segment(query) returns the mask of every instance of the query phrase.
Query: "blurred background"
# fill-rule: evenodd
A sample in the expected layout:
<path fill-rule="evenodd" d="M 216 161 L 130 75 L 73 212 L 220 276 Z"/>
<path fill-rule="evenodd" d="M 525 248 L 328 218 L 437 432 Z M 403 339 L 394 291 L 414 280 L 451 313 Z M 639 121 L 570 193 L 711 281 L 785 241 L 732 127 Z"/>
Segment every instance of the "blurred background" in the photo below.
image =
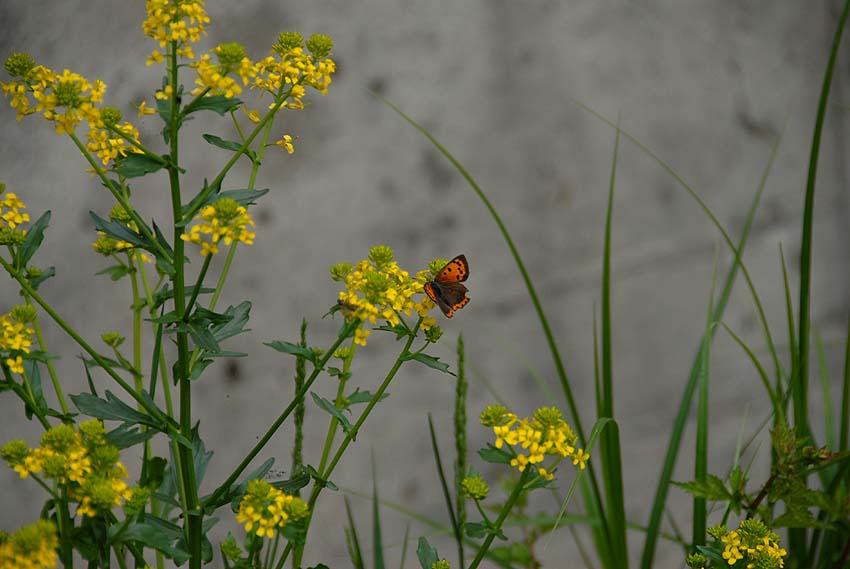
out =
<path fill-rule="evenodd" d="M 207 448 L 215 451 L 203 488 L 208 492 L 226 476 L 291 398 L 294 360 L 261 345 L 272 339 L 296 341 L 301 318 L 308 319 L 310 344 L 327 347 L 340 322 L 322 318 L 340 291 L 327 272 L 332 263 L 361 260 L 376 243 L 392 246 L 402 267 L 416 272 L 435 257 L 468 256 L 470 304 L 450 321 L 438 317 L 446 335 L 431 352 L 454 365 L 455 338 L 462 332 L 468 352 L 470 462 L 495 486 L 504 469 L 480 461 L 474 451 L 492 438 L 476 419 L 483 407 L 501 400 L 522 416 L 549 402 L 536 377 L 554 394 L 553 402 L 566 410 L 548 348 L 519 273 L 497 228 L 474 192 L 432 145 L 370 92 L 381 94 L 426 127 L 456 156 L 486 192 L 514 237 L 550 319 L 587 428 L 595 421 L 592 325 L 599 294 L 603 230 L 615 131 L 581 106 L 601 112 L 651 149 L 697 191 L 736 241 L 778 135 L 784 132 L 744 258 L 784 356 L 787 338 L 779 246 L 784 247 L 795 303 L 803 193 L 817 100 L 837 15 L 835 3 L 716 0 L 485 1 L 395 0 L 281 2 L 208 0 L 209 32 L 196 54 L 221 42 L 240 41 L 254 60 L 264 56 L 280 31 L 331 34 L 339 70 L 325 98 L 311 92 L 307 110 L 283 113 L 275 133 L 297 136 L 295 155 L 269 148 L 257 186 L 272 190 L 252 211 L 257 224 L 256 245 L 241 248 L 220 305 L 253 302 L 250 330 L 225 346 L 250 357 L 221 361 L 209 368 L 197 386 L 194 408 Z M 623 138 L 618 161 L 612 244 L 615 402 L 623 446 L 629 521 L 645 525 L 673 419 L 704 324 L 715 264 L 723 277 L 732 258 L 712 223 L 674 179 L 638 147 Z M 34 117 L 19 123 L 6 102 L 0 108 L 0 181 L 26 201 L 33 219 L 49 208 L 54 214 L 37 262 L 58 272 L 40 291 L 94 345 L 107 330 L 130 334 L 129 284 L 93 275 L 109 263 L 90 249 L 95 236 L 88 211 L 107 216 L 113 199 L 89 174 L 74 145 Z M 153 148 L 162 148 L 157 116 L 138 120 L 131 104 L 152 100 L 163 70 L 143 64 L 155 44 L 142 34 L 143 1 L 0 1 L 0 55 L 24 50 L 52 69 L 69 69 L 107 82 L 106 103 L 120 107 Z M 381 498 L 448 524 L 428 439 L 426 414 L 432 413 L 445 454 L 452 448 L 453 378 L 414 363 L 404 367 L 332 478 L 348 492 L 371 492 L 370 453 L 374 453 Z M 837 392 L 850 297 L 848 158 L 848 58 L 845 44 L 836 71 L 822 145 L 815 209 L 812 323 L 824 342 L 825 361 Z M 766 415 L 766 399 L 752 364 L 722 329 L 712 347 L 711 472 L 722 476 L 730 466 L 737 440 L 753 433 Z M 182 130 L 185 195 L 192 196 L 229 156 L 199 139 L 206 132 L 233 139 L 231 122 L 205 113 Z M 320 501 L 304 563 L 347 567 L 341 493 L 325 492 Z M 5 467 L 0 470 L 0 529 L 9 530 L 36 519 L 45 495 Z M 399 349 L 391 337 L 376 332 L 354 362 L 354 384 L 374 391 Z M 750 296 L 740 278 L 723 321 L 766 360 L 767 353 Z M 45 332 L 68 393 L 86 390 L 79 349 L 54 326 Z M 149 219 L 170 220 L 167 180 L 163 173 L 134 184 L 136 207 Z M 21 436 L 36 444 L 41 429 L 24 419 L 19 401 L 6 393 L 0 400 L 2 442 Z M 583 566 L 566 527 L 536 554 L 545 566 Z M 383 508 L 389 564 L 396 565 L 408 516 Z M 316 463 L 327 422 L 325 414 L 309 405 L 306 461 Z M 289 470 L 292 436 L 284 427 L 256 461 L 277 457 L 276 469 Z M 671 514 L 689 534 L 690 499 L 676 488 L 671 490 Z M 682 550 L 662 541 L 655 566 L 682 567 Z M 371 519 L 369 503 L 353 494 L 355 517 L 365 530 Z M 674 479 L 691 477 L 690 431 Z M 224 509 L 211 537 L 214 543 L 237 525 Z M 0 288 L 3 312 L 18 301 L 15 285 L 8 279 Z M 224 188 L 245 187 L 247 161 L 229 175 Z M 764 432 L 751 454 L 759 465 L 769 453 Z M 335 391 L 335 380 L 324 378 L 314 388 L 326 397 Z M 638 559 L 643 533 L 629 534 L 634 559 Z M 453 555 L 448 540 L 431 538 L 443 555 Z M 572 478 L 571 469 L 563 468 L 558 483 L 565 490 Z M 433 532 L 412 521 L 411 537 Z M 813 380 L 811 405 L 820 405 L 821 394 Z M 555 514 L 557 506 L 545 499 L 540 506 Z"/>

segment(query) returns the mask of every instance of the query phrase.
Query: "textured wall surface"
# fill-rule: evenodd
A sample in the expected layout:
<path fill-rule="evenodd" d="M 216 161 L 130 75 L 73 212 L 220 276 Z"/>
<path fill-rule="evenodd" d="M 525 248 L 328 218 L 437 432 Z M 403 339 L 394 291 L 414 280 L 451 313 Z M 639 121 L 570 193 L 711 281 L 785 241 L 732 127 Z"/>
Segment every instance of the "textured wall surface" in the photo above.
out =
<path fill-rule="evenodd" d="M 250 330 L 227 345 L 251 356 L 210 366 L 196 390 L 195 410 L 207 447 L 215 450 L 204 489 L 221 481 L 289 400 L 294 362 L 262 346 L 263 340 L 295 339 L 301 317 L 309 320 L 311 344 L 327 345 L 339 323 L 321 319 L 339 291 L 326 270 L 334 262 L 360 260 L 375 243 L 393 246 L 401 265 L 415 272 L 431 259 L 465 253 L 471 264 L 470 305 L 444 326 L 445 339 L 433 352 L 451 362 L 455 335 L 464 332 L 470 376 L 470 449 L 479 448 L 489 438 L 474 418 L 497 394 L 523 415 L 547 401 L 534 376 L 559 393 L 554 367 L 521 278 L 493 221 L 463 179 L 429 143 L 369 92 L 377 91 L 420 122 L 448 147 L 483 187 L 513 234 L 550 318 L 587 425 L 593 424 L 592 312 L 598 303 L 605 207 L 615 131 L 581 106 L 586 105 L 616 121 L 670 165 L 699 195 L 736 240 L 776 138 L 786 125 L 745 257 L 782 354 L 787 341 L 778 244 L 784 246 L 792 283 L 796 282 L 803 192 L 816 103 L 836 16 L 832 2 L 661 0 L 623 1 L 390 0 L 285 2 L 208 0 L 212 24 L 203 46 L 240 40 L 255 59 L 263 55 L 281 30 L 332 34 L 339 71 L 327 97 L 312 96 L 306 111 L 284 114 L 279 130 L 299 137 L 294 156 L 270 148 L 257 185 L 272 189 L 253 211 L 258 223 L 256 244 L 239 253 L 222 303 L 254 302 Z M 617 173 L 613 238 L 614 367 L 629 520 L 644 525 L 672 421 L 704 323 L 715 258 L 723 275 L 731 257 L 715 227 L 677 182 L 638 147 L 623 139 Z M 112 199 L 89 174 L 71 142 L 34 117 L 17 124 L 7 104 L 0 107 L 0 180 L 25 200 L 32 215 L 51 208 L 54 215 L 38 263 L 55 266 L 58 274 L 41 291 L 92 342 L 105 330 L 130 332 L 128 288 L 92 275 L 107 264 L 90 250 L 94 234 L 87 211 L 108 214 Z M 153 43 L 142 34 L 143 1 L 0 1 L 0 55 L 25 50 L 53 69 L 69 68 L 108 83 L 107 103 L 121 107 L 152 145 L 161 145 L 156 116 L 137 121 L 129 103 L 151 98 L 162 70 L 143 66 Z M 433 414 L 444 450 L 451 448 L 451 377 L 414 365 L 405 366 L 333 478 L 349 491 L 370 491 L 370 451 L 375 453 L 382 498 L 443 522 L 447 519 L 428 443 L 426 413 Z M 813 322 L 823 339 L 832 377 L 839 377 L 850 281 L 847 122 L 848 62 L 845 48 L 837 69 L 822 146 L 814 237 Z M 713 347 L 711 471 L 722 475 L 730 465 L 737 438 L 755 431 L 767 412 L 759 380 L 742 351 L 721 330 Z M 205 131 L 232 138 L 232 125 L 209 115 L 184 129 L 184 186 L 193 193 L 227 157 L 199 139 Z M 339 494 L 323 494 L 305 561 L 347 567 Z M 0 529 L 34 520 L 43 497 L 36 485 L 0 468 Z M 769 364 L 751 296 L 739 280 L 724 321 Z M 376 334 L 355 361 L 356 384 L 373 391 L 399 348 L 392 339 Z M 45 333 L 69 393 L 86 388 L 78 349 L 54 326 Z M 137 206 L 148 218 L 169 219 L 167 179 L 161 174 L 136 185 Z M 0 399 L 0 439 L 23 436 L 35 444 L 39 429 L 22 418 L 19 404 L 6 392 Z M 560 567 L 577 551 L 564 527 L 556 540 L 536 552 L 547 567 Z M 408 518 L 388 509 L 383 512 L 392 566 Z M 310 406 L 307 461 L 317 462 L 326 418 Z M 284 428 L 262 454 L 288 469 L 291 434 Z M 661 543 L 656 567 L 682 566 L 680 549 Z M 688 533 L 689 500 L 673 488 L 672 510 Z M 16 288 L 6 279 L 0 287 L 3 311 L 16 301 Z M 247 168 L 235 169 L 224 185 L 243 187 Z M 361 524 L 370 522 L 367 502 L 352 498 Z M 685 450 L 675 478 L 688 479 L 690 451 Z M 224 511 L 214 536 L 236 527 Z M 501 470 L 470 459 L 492 481 Z M 636 560 L 644 535 L 633 532 L 629 540 Z M 327 396 L 336 386 L 325 378 L 316 389 Z M 756 452 L 758 465 L 768 451 L 763 442 Z M 571 472 L 563 469 L 560 484 L 566 488 Z M 428 530 L 414 522 L 411 536 Z"/>

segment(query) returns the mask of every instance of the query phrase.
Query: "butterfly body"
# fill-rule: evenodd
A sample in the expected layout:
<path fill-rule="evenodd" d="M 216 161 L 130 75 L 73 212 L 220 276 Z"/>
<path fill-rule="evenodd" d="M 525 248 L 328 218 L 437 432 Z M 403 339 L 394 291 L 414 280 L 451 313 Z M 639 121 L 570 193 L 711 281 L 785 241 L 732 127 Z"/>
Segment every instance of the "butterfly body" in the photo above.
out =
<path fill-rule="evenodd" d="M 451 318 L 454 312 L 465 306 L 470 301 L 466 295 L 468 291 L 467 287 L 461 283 L 469 277 L 469 265 L 464 255 L 458 255 L 444 266 L 435 278 L 424 285 L 424 291 L 428 296 L 442 311 L 446 317 Z"/>

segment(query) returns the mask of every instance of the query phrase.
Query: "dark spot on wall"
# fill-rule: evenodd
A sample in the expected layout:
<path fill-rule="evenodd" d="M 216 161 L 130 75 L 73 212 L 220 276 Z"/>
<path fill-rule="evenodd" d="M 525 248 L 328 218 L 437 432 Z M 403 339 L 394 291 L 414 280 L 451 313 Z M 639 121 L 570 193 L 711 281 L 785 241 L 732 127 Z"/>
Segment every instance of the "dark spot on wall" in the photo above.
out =
<path fill-rule="evenodd" d="M 456 216 L 451 213 L 446 213 L 437 217 L 434 222 L 433 226 L 441 231 L 445 232 L 457 228 L 457 220 Z"/>
<path fill-rule="evenodd" d="M 423 151 L 422 158 L 422 164 L 426 179 L 434 194 L 441 195 L 445 195 L 451 187 L 455 179 L 454 171 L 444 157 L 430 148 Z"/>
<path fill-rule="evenodd" d="M 368 80 L 367 86 L 368 90 L 375 93 L 375 94 L 383 96 L 386 92 L 387 88 L 387 81 L 384 77 L 380 76 L 376 76 Z"/>
<path fill-rule="evenodd" d="M 256 216 L 258 225 L 263 226 L 269 225 L 274 219 L 274 215 L 270 207 L 260 207 L 257 211 Z"/>
<path fill-rule="evenodd" d="M 378 191 L 381 198 L 394 201 L 398 199 L 400 191 L 397 184 L 392 179 L 384 178 L 379 181 L 378 186 Z"/>
<path fill-rule="evenodd" d="M 404 483 L 402 490 L 402 493 L 405 499 L 411 501 L 416 499 L 420 493 L 420 489 L 419 485 L 416 481 L 411 479 L 407 479 Z"/>
<path fill-rule="evenodd" d="M 234 383 L 242 380 L 243 378 L 241 367 L 237 359 L 229 359 L 225 361 L 224 371 L 225 379 L 229 382 Z"/>

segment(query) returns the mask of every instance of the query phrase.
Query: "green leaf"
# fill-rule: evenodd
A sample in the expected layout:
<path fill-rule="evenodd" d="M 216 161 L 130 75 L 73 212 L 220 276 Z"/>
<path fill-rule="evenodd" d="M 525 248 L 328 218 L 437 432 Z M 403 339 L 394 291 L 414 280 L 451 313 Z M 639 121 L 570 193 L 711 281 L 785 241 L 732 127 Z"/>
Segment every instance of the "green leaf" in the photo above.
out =
<path fill-rule="evenodd" d="M 307 347 L 284 341 L 274 341 L 270 342 L 264 342 L 265 345 L 274 349 L 280 352 L 302 357 L 310 361 L 315 363 L 316 355 L 312 348 Z"/>
<path fill-rule="evenodd" d="M 229 98 L 223 95 L 214 95 L 200 98 L 187 105 L 182 111 L 185 116 L 198 111 L 207 110 L 215 112 L 222 116 L 239 107 L 243 102 L 236 98 Z"/>
<path fill-rule="evenodd" d="M 210 144 L 217 147 L 235 152 L 237 152 L 243 147 L 242 143 L 223 139 L 215 135 L 209 134 L 203 134 L 202 137 Z M 243 154 L 252 161 L 256 159 L 256 154 L 251 149 L 246 148 Z"/>
<path fill-rule="evenodd" d="M 311 391 L 310 393 L 316 405 L 333 416 L 339 422 L 346 433 L 350 433 L 352 426 L 348 419 L 344 415 L 341 410 L 336 407 L 333 403 L 319 396 L 315 393 Z M 354 436 L 352 440 L 357 439 Z"/>
<path fill-rule="evenodd" d="M 96 230 L 104 232 L 108 236 L 119 240 L 126 241 L 136 246 L 149 250 L 153 249 L 150 243 L 140 234 L 132 230 L 124 224 L 117 221 L 108 221 L 102 218 L 91 210 L 88 215 L 93 219 Z"/>
<path fill-rule="evenodd" d="M 351 372 L 344 372 L 336 367 L 328 367 L 326 371 L 329 375 L 333 377 L 337 377 L 341 379 L 349 379 L 353 376 Z"/>
<path fill-rule="evenodd" d="M 40 246 L 44 237 L 44 232 L 48 225 L 51 215 L 51 211 L 46 211 L 27 231 L 25 240 L 18 253 L 17 266 L 22 268 L 26 267 L 29 261 Z"/>
<path fill-rule="evenodd" d="M 422 569 L 431 569 L 432 564 L 440 560 L 436 548 L 430 545 L 427 539 L 424 536 L 419 538 L 417 549 L 417 555 Z"/>
<path fill-rule="evenodd" d="M 188 552 L 173 546 L 174 538 L 161 527 L 146 523 L 132 523 L 123 531 L 118 531 L 124 526 L 120 524 L 115 524 L 109 527 L 109 543 L 137 542 L 161 552 L 173 560 L 179 565 L 188 560 L 190 556 Z"/>
<path fill-rule="evenodd" d="M 48 279 L 56 275 L 55 267 L 51 266 L 46 269 L 42 271 L 40 275 L 34 278 L 30 279 L 30 284 L 34 290 L 38 290 L 39 286 Z"/>
<path fill-rule="evenodd" d="M 44 397 L 41 382 L 41 378 L 38 363 L 32 359 L 28 359 L 23 361 L 23 366 L 30 383 L 30 387 L 33 396 L 36 409 L 33 409 L 27 404 L 25 412 L 28 419 L 32 419 L 33 412 L 38 411 L 38 414 L 45 415 L 49 409 L 46 399 Z"/>
<path fill-rule="evenodd" d="M 123 277 L 131 272 L 130 268 L 125 265 L 117 264 L 105 268 L 94 274 L 98 275 L 102 275 L 106 274 L 109 275 L 112 281 L 118 281 Z"/>
<path fill-rule="evenodd" d="M 321 477 L 316 469 L 310 465 L 304 465 L 303 468 L 306 473 L 321 487 L 326 487 L 331 490 L 337 491 L 339 487 L 329 480 Z"/>
<path fill-rule="evenodd" d="M 732 494 L 727 489 L 723 480 L 716 476 L 708 474 L 704 481 L 696 481 L 683 483 L 674 481 L 671 483 L 698 498 L 702 498 L 711 501 L 724 501 L 732 498 Z"/>
<path fill-rule="evenodd" d="M 106 442 L 120 449 L 125 449 L 150 439 L 156 432 L 152 430 L 142 431 L 137 427 L 124 423 L 106 434 Z"/>
<path fill-rule="evenodd" d="M 163 162 L 155 159 L 144 154 L 132 153 L 123 158 L 116 160 L 115 171 L 126 178 L 140 177 L 163 168 Z"/>
<path fill-rule="evenodd" d="M 488 443 L 487 447 L 479 449 L 478 454 L 484 461 L 499 464 L 509 464 L 514 457 L 509 453 L 502 449 L 498 449 L 490 443 Z"/>
<path fill-rule="evenodd" d="M 468 522 L 464 524 L 464 528 L 467 535 L 472 538 L 481 538 L 486 536 L 492 534 L 497 538 L 503 541 L 507 541 L 507 537 L 500 529 L 489 526 L 486 522 Z"/>
<path fill-rule="evenodd" d="M 306 472 L 293 477 L 288 480 L 271 482 L 271 485 L 280 490 L 288 494 L 292 494 L 308 485 L 311 478 L 310 474 Z"/>
<path fill-rule="evenodd" d="M 249 301 L 244 301 L 235 307 L 229 306 L 224 313 L 226 320 L 219 324 L 214 325 L 211 330 L 213 335 L 218 342 L 247 331 L 244 327 L 248 323 L 252 303 Z"/>
<path fill-rule="evenodd" d="M 258 199 L 269 192 L 268 187 L 263 189 L 237 189 L 229 190 L 219 193 L 218 199 L 227 198 L 233 199 L 242 206 L 254 205 Z"/>
<path fill-rule="evenodd" d="M 83 414 L 103 420 L 115 420 L 130 423 L 138 423 L 150 426 L 159 430 L 164 430 L 164 426 L 149 415 L 136 410 L 119 399 L 109 391 L 106 391 L 106 401 L 93 395 L 86 393 L 70 396 L 77 409 Z"/>
<path fill-rule="evenodd" d="M 143 477 L 140 480 L 139 485 L 149 487 L 155 489 L 160 487 L 164 479 L 165 474 L 165 470 L 167 466 L 167 460 L 162 457 L 155 456 L 148 459 L 143 473 Z"/>
<path fill-rule="evenodd" d="M 351 404 L 366 403 L 370 402 L 374 396 L 371 392 L 367 391 L 361 391 L 358 387 L 354 392 L 349 395 L 345 397 L 350 406 Z M 379 401 L 382 401 L 391 395 L 385 391 L 380 397 Z"/>
<path fill-rule="evenodd" d="M 449 373 L 449 365 L 439 361 L 439 358 L 422 353 L 414 353 L 416 354 L 409 355 L 404 359 L 417 361 L 429 367 L 445 373 Z"/>
<path fill-rule="evenodd" d="M 386 331 L 396 334 L 396 338 L 397 340 L 410 335 L 409 329 L 403 324 L 400 323 L 394 326 L 382 325 L 374 328 L 377 330 Z"/>

